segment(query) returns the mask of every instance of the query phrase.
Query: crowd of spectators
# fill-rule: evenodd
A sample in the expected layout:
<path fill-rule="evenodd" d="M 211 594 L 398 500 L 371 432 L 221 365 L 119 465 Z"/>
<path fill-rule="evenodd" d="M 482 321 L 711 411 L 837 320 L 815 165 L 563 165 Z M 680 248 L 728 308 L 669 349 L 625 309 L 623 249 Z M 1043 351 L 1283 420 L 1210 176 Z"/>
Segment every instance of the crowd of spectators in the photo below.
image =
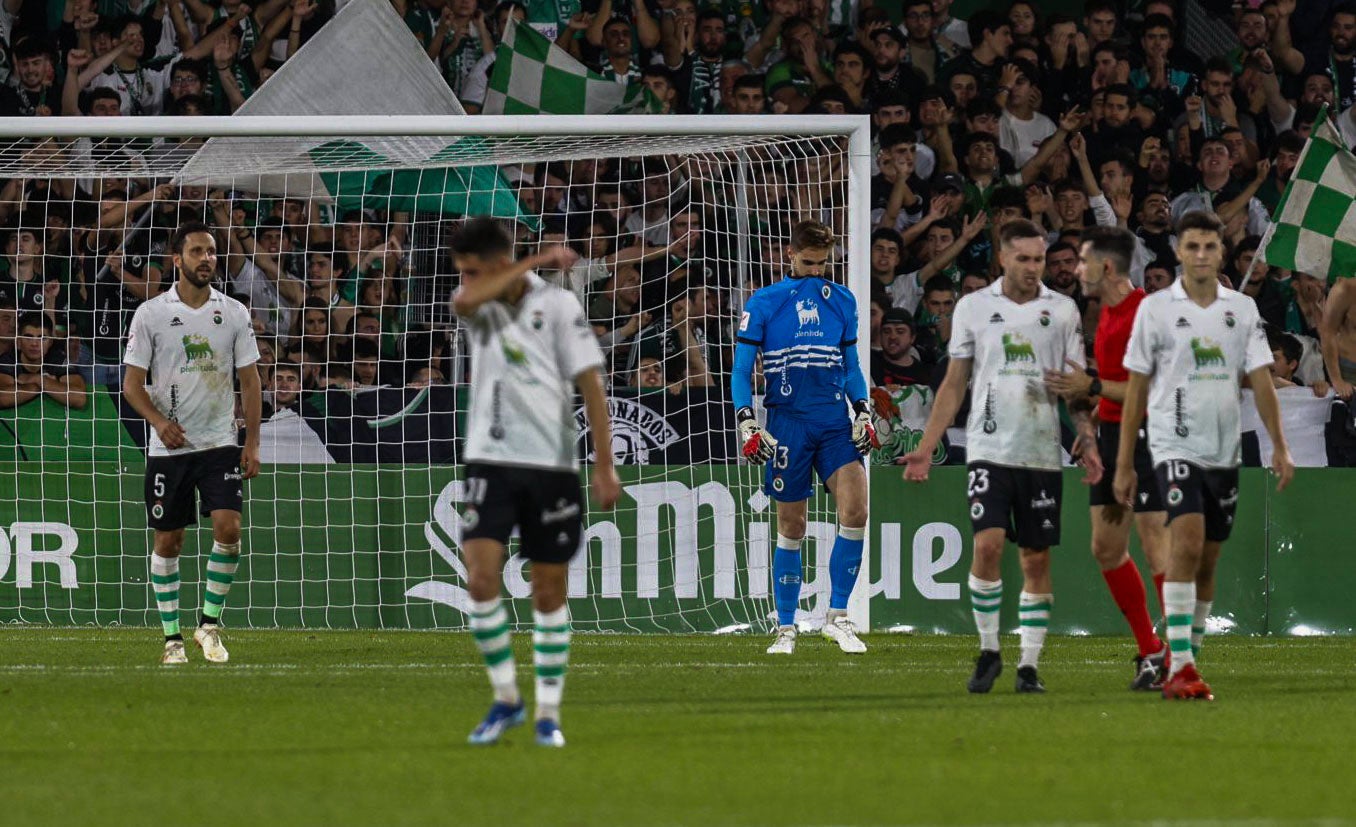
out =
<path fill-rule="evenodd" d="M 667 112 L 698 114 L 870 114 L 873 130 L 871 198 L 871 379 L 881 389 L 935 386 L 943 370 L 955 302 L 996 278 L 995 233 L 1008 219 L 1028 217 L 1049 231 L 1047 284 L 1078 302 L 1090 344 L 1101 308 L 1080 294 L 1076 271 L 1080 230 L 1099 223 L 1126 226 L 1140 238 L 1132 276 L 1149 291 L 1167 288 L 1178 272 L 1173 222 L 1188 210 L 1213 209 L 1224 219 L 1229 247 L 1225 280 L 1257 298 L 1277 354 L 1277 380 L 1327 388 L 1318 342 L 1329 285 L 1319 278 L 1264 265 L 1243 279 L 1322 106 L 1349 145 L 1356 137 L 1356 4 L 1331 0 L 1088 0 L 1070 15 L 1024 0 L 983 3 L 963 21 L 952 14 L 952 0 L 624 0 L 479 3 L 475 0 L 391 0 L 468 113 L 478 113 L 494 63 L 494 47 L 511 16 L 536 29 L 606 78 L 646 84 Z M 456 277 L 440 248 L 455 221 L 423 228 L 406 213 L 355 210 L 330 216 L 315 202 L 136 179 L 11 179 L 0 192 L 0 375 L 0 407 L 42 395 L 71 406 L 83 405 L 85 385 L 117 385 L 122 332 L 137 304 L 169 286 L 166 240 L 179 221 L 193 217 L 218 227 L 222 286 L 252 307 L 266 363 L 296 362 L 280 398 L 297 400 L 294 390 L 453 383 L 462 374 L 445 319 L 413 308 L 444 296 Z M 653 157 L 545 163 L 506 170 L 538 228 L 518 232 L 524 246 L 568 242 L 583 256 L 571 273 L 547 274 L 578 294 L 610 359 L 613 387 L 667 388 L 675 394 L 725 385 L 734 323 L 745 292 L 779 276 L 785 265 L 783 237 L 794 219 L 826 216 L 840 230 L 843 205 L 807 184 L 826 171 L 768 162 L 749 201 L 752 244 L 742 247 L 722 194 L 698 189 L 691 159 Z M 68 0 L 48 3 L 0 0 L 0 115 L 229 115 L 336 14 L 331 0 Z M 37 159 L 74 151 L 49 140 L 30 148 Z M 748 257 L 739 291 L 730 263 Z M 50 365 L 34 380 L 35 361 Z"/>

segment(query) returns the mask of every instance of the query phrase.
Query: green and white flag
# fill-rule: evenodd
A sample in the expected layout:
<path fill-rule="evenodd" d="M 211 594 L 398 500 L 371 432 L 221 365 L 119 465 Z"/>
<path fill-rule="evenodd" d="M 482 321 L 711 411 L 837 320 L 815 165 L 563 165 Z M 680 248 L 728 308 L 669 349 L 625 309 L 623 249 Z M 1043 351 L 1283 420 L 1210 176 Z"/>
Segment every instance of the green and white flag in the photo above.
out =
<path fill-rule="evenodd" d="M 1328 118 L 1325 106 L 1315 122 L 1310 136 L 1279 204 L 1258 256 L 1268 264 L 1331 280 L 1356 276 L 1356 159 Z"/>
<path fill-rule="evenodd" d="M 497 51 L 482 110 L 483 114 L 641 114 L 659 110 L 657 101 L 641 83 L 623 84 L 609 80 L 591 70 L 527 25 L 518 25 L 512 18 Z"/>

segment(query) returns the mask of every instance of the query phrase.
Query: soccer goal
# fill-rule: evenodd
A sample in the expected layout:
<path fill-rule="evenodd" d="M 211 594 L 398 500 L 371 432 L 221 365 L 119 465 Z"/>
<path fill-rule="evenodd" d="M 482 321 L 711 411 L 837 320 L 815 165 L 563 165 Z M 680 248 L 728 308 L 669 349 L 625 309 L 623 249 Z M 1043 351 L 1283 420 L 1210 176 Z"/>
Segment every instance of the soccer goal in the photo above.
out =
<path fill-rule="evenodd" d="M 132 310 L 173 281 L 168 242 L 179 223 L 199 219 L 214 228 L 219 252 L 218 287 L 249 304 L 261 346 L 265 393 L 262 476 L 247 484 L 243 562 L 224 614 L 227 625 L 261 627 L 459 628 L 464 626 L 460 451 L 469 376 L 466 343 L 447 305 L 458 279 L 447 246 L 466 215 L 493 215 L 510 224 L 525 254 L 544 244 L 569 243 L 582 255 L 571 271 L 542 274 L 578 295 L 606 353 L 613 442 L 625 491 L 615 512 L 587 513 L 584 545 L 572 564 L 568 593 L 576 629 L 603 631 L 706 632 L 769 628 L 775 506 L 761 491 L 762 470 L 740 460 L 728 387 L 735 331 L 746 296 L 785 274 L 785 244 L 795 221 L 812 218 L 829 224 L 840 237 L 833 273 L 859 297 L 861 364 L 869 365 L 869 126 L 865 117 L 534 117 L 0 119 L 4 292 L 0 299 L 0 347 L 18 376 L 0 419 L 0 622 L 153 625 L 143 493 L 144 425 L 121 400 L 119 363 Z M 821 490 L 811 502 L 802 610 L 811 625 L 827 609 L 827 558 L 836 529 L 831 501 Z M 196 609 L 210 536 L 206 521 L 185 542 L 183 611 Z M 531 622 L 526 563 L 515 556 L 506 568 L 505 587 L 517 619 Z M 856 623 L 868 627 L 865 567 L 851 607 Z M 582 407 L 578 416 L 581 457 L 588 451 Z"/>

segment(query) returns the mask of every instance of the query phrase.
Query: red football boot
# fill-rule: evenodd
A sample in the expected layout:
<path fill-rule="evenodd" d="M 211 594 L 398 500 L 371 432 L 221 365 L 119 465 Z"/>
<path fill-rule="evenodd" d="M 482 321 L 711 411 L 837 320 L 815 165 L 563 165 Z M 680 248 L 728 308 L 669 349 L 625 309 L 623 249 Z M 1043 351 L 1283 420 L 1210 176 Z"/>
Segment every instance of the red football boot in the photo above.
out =
<path fill-rule="evenodd" d="M 1194 664 L 1187 664 L 1179 671 L 1167 679 L 1162 688 L 1162 697 L 1167 699 L 1215 700 L 1210 687 L 1204 681 L 1196 670 Z"/>

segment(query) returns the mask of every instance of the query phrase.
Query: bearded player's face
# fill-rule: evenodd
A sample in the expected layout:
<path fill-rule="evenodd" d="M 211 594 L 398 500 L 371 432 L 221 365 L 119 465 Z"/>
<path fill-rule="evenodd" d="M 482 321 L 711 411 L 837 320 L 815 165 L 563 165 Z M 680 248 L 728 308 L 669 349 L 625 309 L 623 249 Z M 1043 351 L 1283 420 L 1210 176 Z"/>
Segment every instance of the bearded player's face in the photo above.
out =
<path fill-rule="evenodd" d="M 196 288 L 203 288 L 210 284 L 215 274 L 217 261 L 216 241 L 213 235 L 205 232 L 191 234 L 185 239 L 182 252 L 174 256 L 174 264 L 180 275 Z"/>

